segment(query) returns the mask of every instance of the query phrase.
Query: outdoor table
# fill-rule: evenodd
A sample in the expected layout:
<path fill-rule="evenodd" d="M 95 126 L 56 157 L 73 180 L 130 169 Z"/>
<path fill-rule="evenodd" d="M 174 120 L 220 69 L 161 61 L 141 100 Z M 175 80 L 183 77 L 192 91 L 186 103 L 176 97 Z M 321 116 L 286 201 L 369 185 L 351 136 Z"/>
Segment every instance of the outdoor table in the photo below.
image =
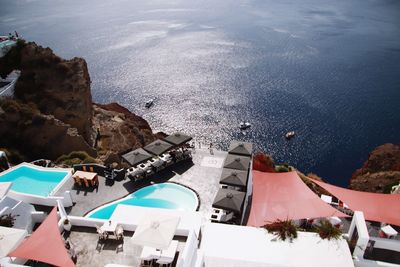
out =
<path fill-rule="evenodd" d="M 389 225 L 388 225 L 381 227 L 380 231 L 381 230 L 387 237 L 388 239 L 393 238 L 397 236 L 398 232 Z"/>
<path fill-rule="evenodd" d="M 116 228 L 118 224 L 110 221 L 106 222 L 101 226 L 101 228 L 102 230 L 110 234 L 114 235 Z"/>
<path fill-rule="evenodd" d="M 75 179 L 77 178 L 83 181 L 86 179 L 90 185 L 94 186 L 94 185 L 98 184 L 98 177 L 97 173 L 91 172 L 80 171 L 76 171 L 73 175 L 74 180 Z M 85 185 L 87 186 L 86 183 Z"/>

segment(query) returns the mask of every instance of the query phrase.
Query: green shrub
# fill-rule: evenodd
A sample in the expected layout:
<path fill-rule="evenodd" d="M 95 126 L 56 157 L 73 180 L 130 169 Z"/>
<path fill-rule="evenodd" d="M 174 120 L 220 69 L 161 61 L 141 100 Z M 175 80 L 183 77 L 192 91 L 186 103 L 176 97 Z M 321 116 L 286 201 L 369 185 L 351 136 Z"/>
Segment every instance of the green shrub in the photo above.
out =
<path fill-rule="evenodd" d="M 78 158 L 71 158 L 64 160 L 62 163 L 69 166 L 72 166 L 76 164 L 80 164 L 82 161 Z"/>
<path fill-rule="evenodd" d="M 94 159 L 94 158 L 89 156 L 89 157 L 83 160 L 82 163 L 85 164 L 93 163 L 97 163 L 96 159 Z"/>
<path fill-rule="evenodd" d="M 91 157 L 84 151 L 75 151 L 71 152 L 68 156 L 70 158 L 78 158 L 82 160 L 87 159 L 85 158 Z"/>
<path fill-rule="evenodd" d="M 283 164 L 281 165 L 276 165 L 275 167 L 275 171 L 278 172 L 289 172 L 293 170 L 293 168 L 287 164 Z"/>
<path fill-rule="evenodd" d="M 72 166 L 72 165 L 77 164 L 81 164 L 81 163 L 85 164 L 92 163 L 96 163 L 96 159 L 95 159 L 87 154 L 85 151 L 73 151 L 67 155 L 63 155 L 58 158 L 57 157 L 56 163 L 59 164 L 64 164 Z"/>

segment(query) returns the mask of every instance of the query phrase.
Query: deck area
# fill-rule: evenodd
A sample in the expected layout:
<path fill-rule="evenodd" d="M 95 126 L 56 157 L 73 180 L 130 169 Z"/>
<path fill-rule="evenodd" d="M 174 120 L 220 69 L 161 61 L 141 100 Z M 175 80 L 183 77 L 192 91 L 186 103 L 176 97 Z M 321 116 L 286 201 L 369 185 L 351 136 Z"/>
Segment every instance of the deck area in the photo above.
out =
<path fill-rule="evenodd" d="M 211 211 L 211 206 L 219 186 L 218 186 L 224 160 L 228 152 L 214 150 L 211 154 L 208 149 L 196 149 L 192 155 L 193 159 L 188 161 L 180 162 L 165 169 L 140 182 L 135 183 L 128 179 L 120 181 L 108 181 L 103 177 L 99 176 L 99 186 L 95 188 L 86 188 L 74 185 L 72 178 L 64 184 L 59 192 L 70 190 L 75 205 L 67 210 L 70 215 L 83 216 L 92 210 L 102 205 L 124 197 L 143 187 L 147 186 L 153 183 L 160 183 L 168 181 L 178 182 L 195 190 L 200 197 L 200 211 L 206 219 Z"/>
<path fill-rule="evenodd" d="M 140 266 L 140 261 L 139 257 L 142 251 L 142 246 L 135 245 L 130 242 L 133 232 L 124 232 L 124 241 L 118 241 L 112 237 L 105 241 L 99 242 L 97 233 L 95 228 L 83 227 L 78 227 L 74 226 L 71 232 L 67 233 L 64 232 L 64 238 L 69 241 L 77 257 L 76 266 L 104 266 L 107 264 L 118 264 L 132 266 Z M 172 266 L 176 265 L 177 260 L 180 251 L 182 251 L 185 245 L 186 237 L 175 236 L 173 239 L 179 241 L 177 252 Z"/>

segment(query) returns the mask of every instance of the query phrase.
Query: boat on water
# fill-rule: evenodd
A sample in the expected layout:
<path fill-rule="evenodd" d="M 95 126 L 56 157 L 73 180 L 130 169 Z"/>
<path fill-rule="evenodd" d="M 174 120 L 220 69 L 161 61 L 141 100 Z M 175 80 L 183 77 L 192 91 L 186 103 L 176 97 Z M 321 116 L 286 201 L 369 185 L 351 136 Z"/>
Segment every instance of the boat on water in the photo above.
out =
<path fill-rule="evenodd" d="M 288 140 L 293 139 L 291 138 L 295 137 L 295 132 L 293 131 L 291 131 L 285 134 L 285 138 Z"/>
<path fill-rule="evenodd" d="M 154 104 L 154 100 L 152 99 L 148 100 L 145 104 L 145 107 L 148 108 L 149 108 Z"/>
<path fill-rule="evenodd" d="M 14 91 L 15 85 L 17 81 L 20 76 L 21 72 L 18 70 L 14 70 L 4 79 L 0 78 L 0 97 L 7 96 L 12 96 L 14 95 Z"/>
<path fill-rule="evenodd" d="M 239 127 L 241 130 L 245 130 L 251 127 L 251 124 L 248 122 L 241 122 L 239 126 Z"/>

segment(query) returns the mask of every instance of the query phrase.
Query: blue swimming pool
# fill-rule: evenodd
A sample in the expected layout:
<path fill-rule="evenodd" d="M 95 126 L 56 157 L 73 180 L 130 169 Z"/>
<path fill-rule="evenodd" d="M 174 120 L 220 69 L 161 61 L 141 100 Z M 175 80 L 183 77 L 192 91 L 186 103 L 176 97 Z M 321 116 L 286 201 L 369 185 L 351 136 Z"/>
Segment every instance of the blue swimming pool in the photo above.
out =
<path fill-rule="evenodd" d="M 16 192 L 21 193 L 39 196 L 47 197 L 57 186 L 66 176 L 70 174 L 69 170 L 63 169 L 58 170 L 54 168 L 48 169 L 27 165 L 20 165 L 5 172 L 0 173 L 0 182 L 12 182 L 12 185 L 10 189 Z"/>
<path fill-rule="evenodd" d="M 7 40 L 7 41 L 0 42 L 0 48 L 7 46 L 14 45 L 16 44 L 16 41 L 11 40 Z"/>
<path fill-rule="evenodd" d="M 196 195 L 192 190 L 180 185 L 172 183 L 163 183 L 161 184 L 157 184 L 145 187 L 133 193 L 127 197 L 117 201 L 98 208 L 87 215 L 89 218 L 109 219 L 117 206 L 117 205 L 121 204 L 155 208 L 174 209 L 190 211 L 195 211 L 198 204 L 198 199 Z"/>

